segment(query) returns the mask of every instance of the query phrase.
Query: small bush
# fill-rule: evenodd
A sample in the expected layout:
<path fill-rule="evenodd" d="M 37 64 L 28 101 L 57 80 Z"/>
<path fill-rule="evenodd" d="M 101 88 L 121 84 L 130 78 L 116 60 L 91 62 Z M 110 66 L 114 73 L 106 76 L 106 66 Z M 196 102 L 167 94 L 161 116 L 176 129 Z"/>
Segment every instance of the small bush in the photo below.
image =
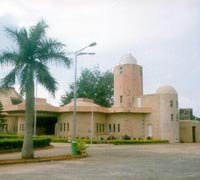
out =
<path fill-rule="evenodd" d="M 117 138 L 115 137 L 111 135 L 111 136 L 108 137 L 107 140 L 115 140 Z"/>
<path fill-rule="evenodd" d="M 33 142 L 34 140 L 34 148 L 43 147 L 50 146 L 51 139 L 49 138 L 34 138 Z"/>
<path fill-rule="evenodd" d="M 148 140 L 152 140 L 152 137 L 149 137 L 149 136 L 145 139 Z"/>
<path fill-rule="evenodd" d="M 122 136 L 122 139 L 125 140 L 130 140 L 132 138 L 130 136 L 126 135 Z"/>
<path fill-rule="evenodd" d="M 88 147 L 85 142 L 84 140 L 78 140 L 77 143 L 77 153 L 80 155 L 87 155 L 86 149 L 88 148 Z"/>

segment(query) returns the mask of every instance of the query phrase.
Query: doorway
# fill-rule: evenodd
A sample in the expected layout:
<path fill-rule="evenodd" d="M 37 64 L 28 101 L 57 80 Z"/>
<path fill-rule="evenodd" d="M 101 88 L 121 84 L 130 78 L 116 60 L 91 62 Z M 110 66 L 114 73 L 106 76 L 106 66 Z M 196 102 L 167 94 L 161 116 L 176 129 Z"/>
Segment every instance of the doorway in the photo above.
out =
<path fill-rule="evenodd" d="M 196 142 L 196 127 L 194 126 L 192 126 L 192 138 L 193 142 Z"/>
<path fill-rule="evenodd" d="M 54 135 L 55 133 L 55 125 L 57 121 L 57 118 L 55 117 L 38 117 L 37 120 L 37 128 L 36 132 L 38 132 L 35 134 L 40 135 Z"/>
<path fill-rule="evenodd" d="M 148 137 L 152 137 L 153 135 L 153 129 L 151 124 L 148 124 Z"/>

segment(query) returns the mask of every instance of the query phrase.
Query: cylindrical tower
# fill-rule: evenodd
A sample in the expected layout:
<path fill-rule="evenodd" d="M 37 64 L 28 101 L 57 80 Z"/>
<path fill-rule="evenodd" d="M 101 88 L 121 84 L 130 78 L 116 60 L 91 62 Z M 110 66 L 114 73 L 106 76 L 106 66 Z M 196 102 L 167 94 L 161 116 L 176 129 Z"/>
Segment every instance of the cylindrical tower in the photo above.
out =
<path fill-rule="evenodd" d="M 119 63 L 114 69 L 114 106 L 117 107 L 121 106 L 122 107 L 133 107 L 134 105 L 134 97 L 138 96 L 143 95 L 143 79 L 142 66 L 138 65 L 137 66 L 137 61 L 131 54 L 127 54 L 123 56 L 122 56 Z"/>
<path fill-rule="evenodd" d="M 161 139 L 164 139 L 169 140 L 170 144 L 171 143 L 179 142 L 179 127 L 178 108 L 178 94 L 176 90 L 171 86 L 167 85 L 159 88 L 156 92 L 157 96 L 158 94 L 160 98 L 159 106 L 160 112 L 160 118 L 159 123 L 160 121 L 160 127 Z"/>

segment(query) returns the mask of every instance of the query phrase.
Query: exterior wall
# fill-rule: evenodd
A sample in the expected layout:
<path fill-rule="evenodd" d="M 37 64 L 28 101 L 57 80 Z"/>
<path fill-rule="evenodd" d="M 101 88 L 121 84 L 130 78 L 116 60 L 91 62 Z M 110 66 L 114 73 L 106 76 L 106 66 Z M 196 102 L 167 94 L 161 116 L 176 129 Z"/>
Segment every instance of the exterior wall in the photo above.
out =
<path fill-rule="evenodd" d="M 159 96 L 152 95 L 148 95 L 139 97 L 137 97 L 141 99 L 140 101 L 140 105 L 146 107 L 150 107 L 152 108 L 152 112 L 149 114 L 145 115 L 145 138 L 150 137 L 149 126 L 152 126 L 152 138 L 155 139 L 161 139 L 160 121 L 160 100 Z M 137 103 L 137 100 L 136 101 Z"/>
<path fill-rule="evenodd" d="M 156 96 L 160 96 L 160 125 L 161 135 L 161 139 L 167 139 L 172 143 L 179 142 L 179 130 L 178 111 L 178 96 L 175 94 L 160 94 Z M 172 101 L 172 106 L 171 104 Z"/>
<path fill-rule="evenodd" d="M 144 138 L 144 115 L 140 114 L 122 113 L 118 113 L 114 114 L 109 114 L 107 118 L 107 125 L 108 129 L 110 124 L 111 127 L 111 131 L 109 133 L 110 137 L 111 135 L 117 138 L 122 138 L 122 136 L 127 135 L 131 137 L 132 138 Z M 120 125 L 120 130 L 118 130 L 118 125 Z M 115 131 L 114 128 L 114 123 L 115 125 Z"/>
<path fill-rule="evenodd" d="M 193 136 L 192 127 L 195 127 L 196 129 L 195 136 L 196 142 L 200 142 L 200 123 L 199 121 L 189 120 L 181 120 L 179 121 L 180 127 L 180 142 L 188 143 L 192 143 L 193 141 Z"/>
<path fill-rule="evenodd" d="M 7 127 L 7 131 L 9 132 L 13 132 L 13 133 L 17 132 L 18 127 L 16 126 L 18 126 L 17 123 L 17 117 L 8 116 L 7 118 L 6 116 L 6 122 L 5 122 Z"/>
<path fill-rule="evenodd" d="M 119 65 L 114 68 L 114 106 L 116 107 L 120 106 L 127 107 L 133 107 L 134 103 L 134 98 L 135 96 L 139 96 L 143 94 L 143 82 L 142 67 L 138 65 L 134 64 L 125 64 L 123 65 Z"/>
<path fill-rule="evenodd" d="M 77 112 L 76 121 L 76 136 L 81 138 L 82 137 L 87 138 L 91 137 L 91 130 L 93 138 L 97 138 L 103 136 L 105 136 L 106 132 L 106 123 L 105 118 L 106 120 L 106 115 L 102 113 L 93 113 L 93 120 L 92 117 L 92 113 L 90 112 Z M 58 121 L 59 126 L 58 127 L 57 131 L 57 135 L 65 137 L 72 138 L 73 126 L 73 112 L 68 112 L 70 113 L 63 113 L 59 116 Z M 67 130 L 67 125 L 69 122 L 69 130 Z M 99 127 L 98 133 L 97 130 L 97 123 Z M 66 127 L 65 132 L 64 130 L 64 123 Z M 101 131 L 100 130 L 100 125 L 102 126 Z M 103 123 L 104 125 L 104 132 L 103 129 Z"/>
<path fill-rule="evenodd" d="M 57 124 L 56 125 L 55 134 L 58 136 L 64 137 L 68 137 L 70 139 L 72 136 L 72 125 L 73 113 L 63 113 L 59 115 Z"/>
<path fill-rule="evenodd" d="M 24 134 L 25 124 L 25 117 L 23 116 L 19 116 L 18 119 L 18 130 L 17 134 L 19 135 L 23 135 Z"/>
<path fill-rule="evenodd" d="M 106 114 L 102 113 L 94 113 L 93 118 L 93 122 L 90 122 L 90 126 L 88 127 L 92 127 L 93 131 L 92 129 L 92 135 L 94 139 L 99 139 L 104 138 L 104 140 L 107 136 L 107 131 L 108 133 L 107 129 L 106 116 Z"/>

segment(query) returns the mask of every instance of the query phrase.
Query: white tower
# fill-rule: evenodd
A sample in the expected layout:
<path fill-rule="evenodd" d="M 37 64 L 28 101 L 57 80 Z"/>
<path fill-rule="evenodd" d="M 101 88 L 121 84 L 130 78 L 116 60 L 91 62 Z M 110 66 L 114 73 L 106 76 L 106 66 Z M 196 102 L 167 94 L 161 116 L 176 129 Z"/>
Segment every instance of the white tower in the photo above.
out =
<path fill-rule="evenodd" d="M 159 103 L 160 115 L 160 125 L 161 139 L 167 139 L 172 143 L 179 142 L 179 130 L 178 111 L 178 95 L 176 89 L 171 86 L 167 85 L 159 88 L 156 92 L 157 95 L 159 95 L 159 99 L 160 99 Z"/>

